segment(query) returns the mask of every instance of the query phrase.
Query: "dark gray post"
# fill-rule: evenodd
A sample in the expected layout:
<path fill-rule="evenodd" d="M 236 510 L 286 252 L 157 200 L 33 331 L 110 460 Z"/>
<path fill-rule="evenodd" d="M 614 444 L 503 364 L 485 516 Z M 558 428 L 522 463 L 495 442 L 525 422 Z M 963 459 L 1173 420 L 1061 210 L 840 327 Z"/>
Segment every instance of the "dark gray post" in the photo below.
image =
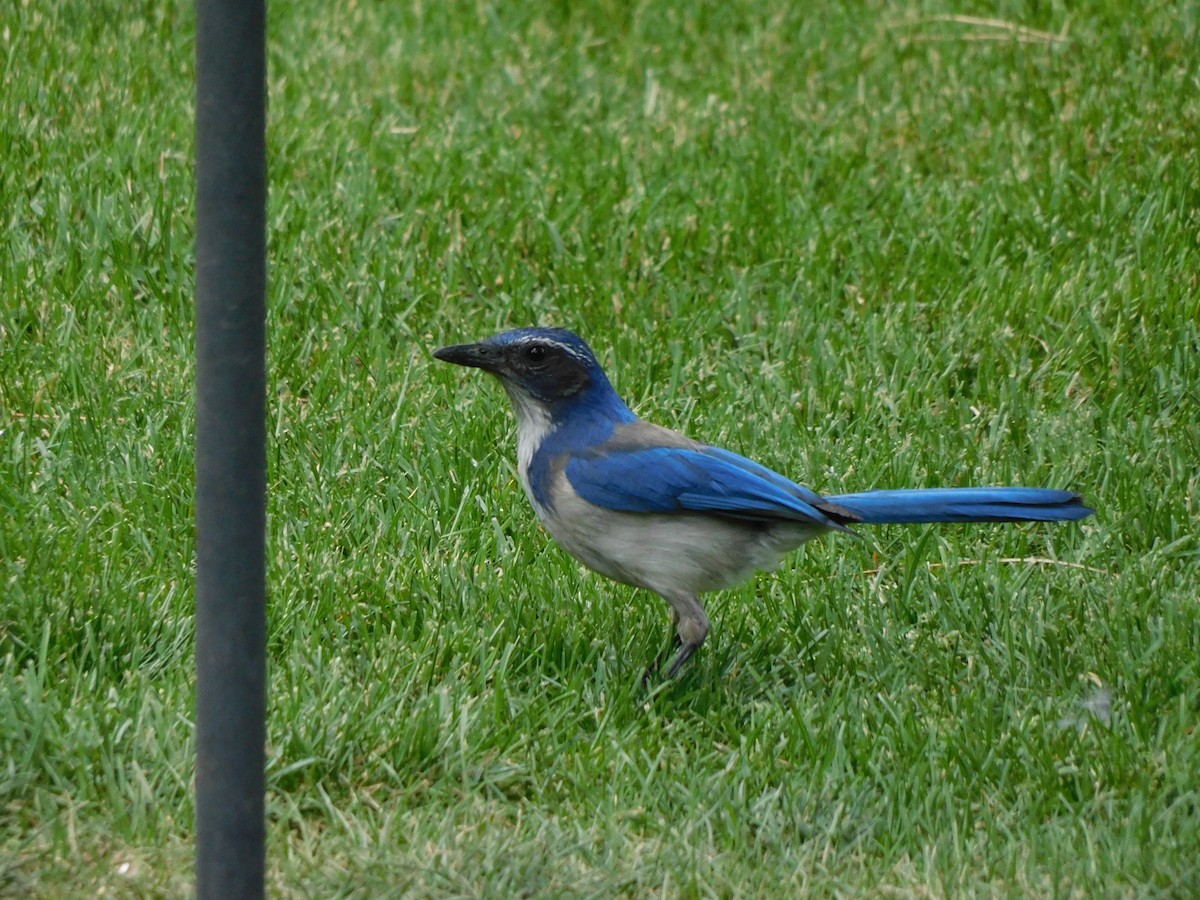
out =
<path fill-rule="evenodd" d="M 196 839 L 197 895 L 200 900 L 254 898 L 264 895 L 265 839 L 264 797 L 266 585 L 265 580 L 266 476 L 265 379 L 266 197 L 265 107 L 266 103 L 265 0 L 197 0 L 196 195 L 197 433 L 196 458 L 197 598 L 196 625 Z"/>

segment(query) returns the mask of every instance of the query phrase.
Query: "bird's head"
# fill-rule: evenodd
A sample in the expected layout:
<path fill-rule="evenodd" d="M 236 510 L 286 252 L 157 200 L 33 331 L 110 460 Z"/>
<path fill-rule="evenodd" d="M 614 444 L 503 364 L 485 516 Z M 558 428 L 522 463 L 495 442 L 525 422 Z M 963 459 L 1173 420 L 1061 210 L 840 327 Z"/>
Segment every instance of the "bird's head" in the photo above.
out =
<path fill-rule="evenodd" d="M 622 419 L 632 415 L 616 394 L 591 349 L 581 337 L 566 329 L 537 327 L 510 330 L 476 343 L 443 347 L 433 352 L 434 358 L 459 365 L 483 369 L 500 380 L 509 394 L 519 414 L 528 407 L 536 407 L 553 418 L 565 415 L 567 411 L 588 408 L 601 412 L 610 412 Z"/>

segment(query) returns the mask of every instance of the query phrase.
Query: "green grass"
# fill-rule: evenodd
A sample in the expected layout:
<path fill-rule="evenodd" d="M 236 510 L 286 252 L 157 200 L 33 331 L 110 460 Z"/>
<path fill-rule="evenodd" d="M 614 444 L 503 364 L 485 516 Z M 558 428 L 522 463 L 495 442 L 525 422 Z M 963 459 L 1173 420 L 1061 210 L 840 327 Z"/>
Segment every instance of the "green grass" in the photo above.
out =
<path fill-rule="evenodd" d="M 728 2 L 394 4 L 344 1 L 271 4 L 269 882 L 277 896 L 486 895 L 1191 895 L 1200 889 L 1200 537 L 1200 25 L 1194 3 L 818 4 Z M 181 895 L 192 885 L 192 23 L 190 3 L 18 3 L 0 19 L 0 895 Z M 540 533 L 515 479 L 511 415 L 497 386 L 429 359 L 430 348 L 533 322 L 571 326 L 591 339 L 630 405 L 646 417 L 746 452 L 821 491 L 1008 482 L 1080 488 L 1100 512 L 1081 526 L 887 528 L 807 546 L 774 575 L 709 598 L 713 637 L 679 680 L 645 693 L 639 675 L 667 637 L 665 603 L 585 573 Z M 1112 692 L 1108 725 L 1081 712 L 1100 682 Z M 948 13 L 995 17 L 1028 32 L 946 18 Z"/>

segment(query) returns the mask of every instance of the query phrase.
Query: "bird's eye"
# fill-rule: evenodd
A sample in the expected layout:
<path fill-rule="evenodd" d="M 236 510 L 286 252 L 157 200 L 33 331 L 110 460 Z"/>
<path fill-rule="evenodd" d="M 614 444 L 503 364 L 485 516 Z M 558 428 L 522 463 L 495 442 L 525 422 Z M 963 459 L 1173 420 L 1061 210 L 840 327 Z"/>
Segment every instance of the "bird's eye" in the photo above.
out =
<path fill-rule="evenodd" d="M 541 345 L 532 345 L 525 350 L 525 356 L 528 361 L 533 362 L 541 362 L 547 357 L 547 348 Z"/>

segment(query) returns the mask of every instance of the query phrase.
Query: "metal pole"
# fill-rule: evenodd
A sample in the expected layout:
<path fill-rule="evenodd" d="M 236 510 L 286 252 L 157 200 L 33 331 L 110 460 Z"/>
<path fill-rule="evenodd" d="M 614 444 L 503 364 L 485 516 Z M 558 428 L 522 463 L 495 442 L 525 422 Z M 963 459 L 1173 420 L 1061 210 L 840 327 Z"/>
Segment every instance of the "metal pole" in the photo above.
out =
<path fill-rule="evenodd" d="M 196 874 L 198 899 L 262 898 L 264 891 L 265 843 L 264 790 L 266 690 L 266 583 L 265 579 L 266 459 L 265 394 L 266 183 L 265 110 L 266 101 L 265 0 L 197 0 L 196 194 L 197 433 L 196 456 L 197 601 L 196 620 Z"/>

